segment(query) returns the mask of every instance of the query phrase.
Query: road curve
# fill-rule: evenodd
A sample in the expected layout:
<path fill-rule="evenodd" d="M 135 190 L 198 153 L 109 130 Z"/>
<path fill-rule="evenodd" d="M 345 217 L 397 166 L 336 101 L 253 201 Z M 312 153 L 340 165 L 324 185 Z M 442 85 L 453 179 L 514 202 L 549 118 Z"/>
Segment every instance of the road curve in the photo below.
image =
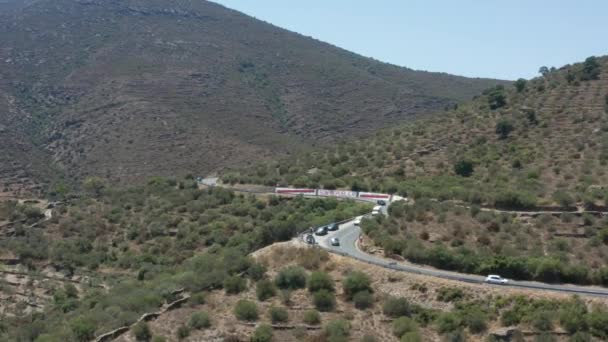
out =
<path fill-rule="evenodd" d="M 483 283 L 485 277 L 476 275 L 459 273 L 435 269 L 433 268 L 401 263 L 391 260 L 371 255 L 360 250 L 357 243 L 361 234 L 361 229 L 354 225 L 354 221 L 350 221 L 340 225 L 338 231 L 330 232 L 325 236 L 315 236 L 317 242 L 320 247 L 334 253 L 353 258 L 360 261 L 394 270 L 446 279 L 469 283 L 474 283 L 478 284 Z M 530 289 L 536 290 L 562 292 L 590 296 L 608 296 L 608 289 L 596 287 L 586 287 L 582 286 L 549 284 L 527 281 L 518 281 L 510 280 L 508 284 L 504 285 L 497 285 L 485 284 L 488 286 L 493 286 Z M 337 237 L 340 241 L 340 246 L 332 246 L 329 240 L 333 237 Z"/>

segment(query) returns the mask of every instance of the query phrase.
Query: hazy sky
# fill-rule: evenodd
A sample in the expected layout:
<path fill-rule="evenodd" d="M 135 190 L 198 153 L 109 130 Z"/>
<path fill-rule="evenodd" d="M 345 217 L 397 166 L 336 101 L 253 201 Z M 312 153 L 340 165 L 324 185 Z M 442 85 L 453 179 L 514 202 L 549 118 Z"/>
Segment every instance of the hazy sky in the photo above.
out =
<path fill-rule="evenodd" d="M 226 6 L 287 29 L 322 40 L 357 53 L 383 61 L 416 69 L 447 72 L 460 75 L 512 79 L 521 77 L 529 78 L 537 75 L 538 68 L 543 65 L 558 67 L 570 63 L 584 60 L 587 56 L 608 54 L 608 1 L 602 0 L 425 0 L 213 0 Z"/>

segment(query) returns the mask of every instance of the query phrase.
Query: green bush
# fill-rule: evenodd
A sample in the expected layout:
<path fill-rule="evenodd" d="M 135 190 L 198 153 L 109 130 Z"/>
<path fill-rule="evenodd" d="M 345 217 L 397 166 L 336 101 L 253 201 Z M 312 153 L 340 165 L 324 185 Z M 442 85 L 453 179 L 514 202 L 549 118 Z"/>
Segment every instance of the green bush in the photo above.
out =
<path fill-rule="evenodd" d="M 410 332 L 406 333 L 401 337 L 400 342 L 422 342 L 422 337 L 421 337 L 419 332 L 417 331 L 413 332 Z"/>
<path fill-rule="evenodd" d="M 306 271 L 302 267 L 296 266 L 288 266 L 279 272 L 275 279 L 275 283 L 279 288 L 286 289 L 296 289 L 305 288 L 307 279 Z"/>
<path fill-rule="evenodd" d="M 207 312 L 197 312 L 193 314 L 192 314 L 190 318 L 189 323 L 188 325 L 193 329 L 199 329 L 197 330 L 209 328 L 211 325 L 211 321 L 209 316 Z"/>
<path fill-rule="evenodd" d="M 458 175 L 464 177 L 469 177 L 473 174 L 474 170 L 474 163 L 468 160 L 460 160 L 455 164 L 454 165 L 454 172 Z"/>
<path fill-rule="evenodd" d="M 532 319 L 532 324 L 534 328 L 540 331 L 549 331 L 553 329 L 553 317 L 551 313 L 547 311 L 542 311 L 535 313 L 535 314 Z"/>
<path fill-rule="evenodd" d="M 324 327 L 324 331 L 327 336 L 329 341 L 346 341 L 350 335 L 350 331 L 351 327 L 349 322 L 341 319 L 333 320 L 328 322 L 326 326 Z"/>
<path fill-rule="evenodd" d="M 356 308 L 362 310 L 366 309 L 372 306 L 374 302 L 374 297 L 369 291 L 365 290 L 364 291 L 360 291 L 355 294 L 353 298 L 353 302 Z"/>
<path fill-rule="evenodd" d="M 514 129 L 514 127 L 512 123 L 504 119 L 499 121 L 496 125 L 495 130 L 496 134 L 498 134 L 500 139 L 506 139 Z"/>
<path fill-rule="evenodd" d="M 96 327 L 93 321 L 84 317 L 79 317 L 70 322 L 70 327 L 73 334 L 77 341 L 88 341 L 94 338 Z"/>
<path fill-rule="evenodd" d="M 152 334 L 148 325 L 146 322 L 139 322 L 132 328 L 132 332 L 135 337 L 137 341 L 146 341 L 146 342 L 150 340 L 152 336 Z"/>
<path fill-rule="evenodd" d="M 400 317 L 393 321 L 392 328 L 393 333 L 396 337 L 400 338 L 405 334 L 411 332 L 417 332 L 418 327 L 415 321 L 407 317 Z"/>
<path fill-rule="evenodd" d="M 186 325 L 183 325 L 179 326 L 176 332 L 176 334 L 179 340 L 180 340 L 184 339 L 190 335 L 190 328 Z"/>
<path fill-rule="evenodd" d="M 257 282 L 256 287 L 256 296 L 258 300 L 263 301 L 264 301 L 276 295 L 276 287 L 272 281 L 265 279 Z"/>
<path fill-rule="evenodd" d="M 243 291 L 247 288 L 247 284 L 246 279 L 243 278 L 238 276 L 230 276 L 225 279 L 223 283 L 223 287 L 225 290 L 227 294 L 237 294 Z"/>
<path fill-rule="evenodd" d="M 321 319 L 319 312 L 315 310 L 307 310 L 304 314 L 304 316 L 303 321 L 307 324 L 312 325 L 316 325 L 320 323 Z"/>
<path fill-rule="evenodd" d="M 311 273 L 308 279 L 308 290 L 312 293 L 316 292 L 323 289 L 333 292 L 335 288 L 334 282 L 330 275 L 324 272 L 316 271 Z"/>
<path fill-rule="evenodd" d="M 404 316 L 411 316 L 413 312 L 412 306 L 410 304 L 405 298 L 399 298 L 391 297 L 386 299 L 383 305 L 383 313 L 387 316 L 394 318 Z"/>
<path fill-rule="evenodd" d="M 525 79 L 521 78 L 519 78 L 515 83 L 514 81 L 514 85 L 518 93 L 520 93 L 525 89 L 527 81 Z"/>
<path fill-rule="evenodd" d="M 234 311 L 235 316 L 240 320 L 245 321 L 254 321 L 258 319 L 258 311 L 257 307 L 255 303 L 244 299 L 240 299 L 236 304 Z"/>
<path fill-rule="evenodd" d="M 251 342 L 268 342 L 272 341 L 273 335 L 273 331 L 272 326 L 271 326 L 267 324 L 260 324 L 256 329 L 253 334 L 251 338 Z"/>
<path fill-rule="evenodd" d="M 371 285 L 371 281 L 369 277 L 365 273 L 356 271 L 351 273 L 344 279 L 343 283 L 343 287 L 344 293 L 350 301 L 356 293 L 363 291 L 373 292 Z"/>
<path fill-rule="evenodd" d="M 442 334 L 458 331 L 461 327 L 461 321 L 460 317 L 456 314 L 451 312 L 444 312 L 439 315 L 436 322 L 438 331 Z"/>
<path fill-rule="evenodd" d="M 272 306 L 269 310 L 269 315 L 272 322 L 273 323 L 282 323 L 287 322 L 289 318 L 288 313 L 286 309 L 280 307 L 276 307 Z"/>
<path fill-rule="evenodd" d="M 336 302 L 334 293 L 324 289 L 318 291 L 313 294 L 313 302 L 315 306 L 318 310 L 324 312 L 331 311 L 335 308 Z"/>
<path fill-rule="evenodd" d="M 152 338 L 152 342 L 165 342 L 168 340 L 163 336 L 157 335 Z"/>
<path fill-rule="evenodd" d="M 441 287 L 438 291 L 437 298 L 439 301 L 448 302 L 456 301 L 460 300 L 464 298 L 464 293 L 461 288 L 455 287 Z"/>

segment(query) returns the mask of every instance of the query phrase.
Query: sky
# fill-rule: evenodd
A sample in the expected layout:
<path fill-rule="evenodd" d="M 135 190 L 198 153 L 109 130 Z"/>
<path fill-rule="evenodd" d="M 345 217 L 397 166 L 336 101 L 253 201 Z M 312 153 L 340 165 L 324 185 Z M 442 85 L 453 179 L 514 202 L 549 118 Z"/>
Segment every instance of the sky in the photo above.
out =
<path fill-rule="evenodd" d="M 312 37 L 377 60 L 420 70 L 437 71 L 472 77 L 485 77 L 505 79 L 530 78 L 537 76 L 539 66 L 557 67 L 584 60 L 587 56 L 608 54 L 608 1 L 602 0 L 402 0 L 212 0 L 225 6 L 242 12 L 280 27 Z"/>

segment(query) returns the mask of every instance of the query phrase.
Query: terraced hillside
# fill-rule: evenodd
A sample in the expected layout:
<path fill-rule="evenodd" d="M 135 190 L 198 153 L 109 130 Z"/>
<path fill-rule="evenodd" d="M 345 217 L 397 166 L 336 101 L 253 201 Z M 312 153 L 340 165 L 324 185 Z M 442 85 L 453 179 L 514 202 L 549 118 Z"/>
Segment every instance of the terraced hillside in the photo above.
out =
<path fill-rule="evenodd" d="M 279 184 L 378 190 L 419 198 L 454 199 L 485 205 L 509 208 L 532 208 L 539 205 L 567 208 L 582 206 L 592 209 L 603 209 L 608 199 L 606 165 L 608 161 L 608 58 L 590 58 L 584 63 L 565 66 L 557 70 L 547 70 L 544 76 L 526 82 L 522 80 L 506 88 L 498 87 L 488 91 L 471 102 L 445 112 L 388 130 L 379 131 L 374 137 L 358 140 L 348 140 L 334 148 L 320 150 L 275 163 L 225 174 L 224 181 L 231 182 Z"/>
<path fill-rule="evenodd" d="M 14 105 L 20 114 L 9 121 L 8 130 L 17 131 L 73 179 L 96 175 L 124 181 L 139 180 L 150 176 L 194 173 L 201 174 L 227 166 L 244 165 L 253 160 L 282 156 L 317 143 L 367 132 L 413 116 L 425 114 L 471 97 L 487 87 L 503 82 L 411 70 L 381 63 L 276 27 L 207 1 L 75 0 L 51 0 L 25 1 L 7 0 L 0 4 L 5 10 L 0 13 L 0 93 L 14 100 Z M 7 144 L 2 149 L 10 150 L 13 145 Z"/>

